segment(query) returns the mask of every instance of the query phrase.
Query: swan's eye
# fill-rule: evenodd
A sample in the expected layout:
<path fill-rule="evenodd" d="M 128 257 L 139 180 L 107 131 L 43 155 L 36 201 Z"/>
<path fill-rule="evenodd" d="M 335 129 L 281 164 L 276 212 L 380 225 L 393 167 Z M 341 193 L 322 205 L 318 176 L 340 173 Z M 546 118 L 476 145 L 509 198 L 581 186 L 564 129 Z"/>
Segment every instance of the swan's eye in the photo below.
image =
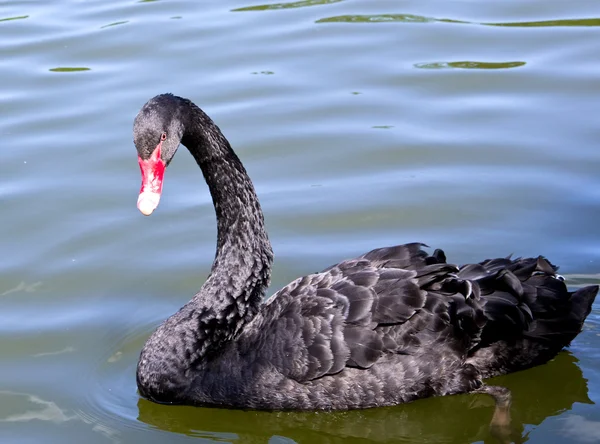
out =
<path fill-rule="evenodd" d="M 166 140 L 167 135 L 166 134 L 164 131 L 161 136 L 161 142 Z"/>

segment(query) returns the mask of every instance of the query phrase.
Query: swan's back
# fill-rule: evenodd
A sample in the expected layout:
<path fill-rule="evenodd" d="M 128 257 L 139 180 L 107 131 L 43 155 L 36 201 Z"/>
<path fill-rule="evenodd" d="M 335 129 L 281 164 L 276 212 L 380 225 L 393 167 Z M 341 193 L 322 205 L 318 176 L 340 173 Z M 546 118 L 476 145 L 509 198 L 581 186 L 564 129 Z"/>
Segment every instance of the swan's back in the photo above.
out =
<path fill-rule="evenodd" d="M 229 349 L 210 369 L 210 373 L 223 376 L 212 381 L 214 387 L 230 386 L 231 392 L 220 390 L 223 404 L 257 408 L 308 409 L 320 408 L 331 409 L 359 408 L 395 404 L 423 397 L 472 391 L 480 387 L 482 378 L 518 370 L 547 361 L 574 338 L 590 310 L 597 288 L 592 287 L 570 294 L 552 265 L 544 259 L 496 259 L 460 268 L 446 263 L 444 254 L 439 250 L 429 257 L 419 243 L 374 250 L 358 258 L 342 262 L 321 272 L 297 279 L 272 296 Z M 206 380 L 200 377 L 198 385 L 206 385 Z"/>

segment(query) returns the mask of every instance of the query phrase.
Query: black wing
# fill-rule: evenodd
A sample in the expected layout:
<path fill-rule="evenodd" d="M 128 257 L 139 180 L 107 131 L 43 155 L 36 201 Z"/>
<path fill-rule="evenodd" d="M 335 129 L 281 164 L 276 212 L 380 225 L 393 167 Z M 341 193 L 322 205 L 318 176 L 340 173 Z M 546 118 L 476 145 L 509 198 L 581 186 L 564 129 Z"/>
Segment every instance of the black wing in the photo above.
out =
<path fill-rule="evenodd" d="M 435 347 L 443 347 L 458 359 L 470 361 L 484 375 L 499 374 L 533 365 L 550 358 L 576 336 L 589 312 L 598 287 L 588 287 L 576 293 L 569 293 L 553 265 L 543 258 L 527 259 L 495 259 L 460 267 L 446 263 L 445 254 L 437 249 L 431 257 L 422 249 L 423 244 L 415 243 L 374 250 L 356 259 L 344 261 L 321 272 L 298 279 L 276 293 L 263 307 L 261 312 L 246 330 L 240 343 L 261 351 L 260 355 L 286 376 L 299 382 L 304 382 L 339 372 L 346 367 L 370 368 L 387 354 L 417 355 Z M 537 347 L 530 347 L 533 339 Z"/>
<path fill-rule="evenodd" d="M 429 257 L 421 248 L 423 244 L 409 244 L 374 250 L 356 259 L 345 261 L 321 272 L 298 279 L 282 289 L 271 298 L 247 331 L 243 342 L 262 351 L 262 356 L 288 377 L 301 382 L 336 373 L 347 367 L 369 368 L 387 353 L 409 354 L 440 341 L 462 354 L 477 345 L 485 319 L 473 285 L 457 276 L 458 267 L 443 262 L 443 253 L 438 252 Z"/>

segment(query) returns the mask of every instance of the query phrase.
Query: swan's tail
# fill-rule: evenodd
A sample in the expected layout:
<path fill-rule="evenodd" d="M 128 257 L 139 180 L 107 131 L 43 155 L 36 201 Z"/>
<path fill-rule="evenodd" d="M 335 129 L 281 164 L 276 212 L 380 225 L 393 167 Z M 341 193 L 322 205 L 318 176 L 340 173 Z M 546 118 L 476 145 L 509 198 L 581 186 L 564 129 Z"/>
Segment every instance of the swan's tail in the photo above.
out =
<path fill-rule="evenodd" d="M 532 330 L 525 334 L 529 337 L 556 343 L 562 347 L 568 346 L 573 339 L 581 332 L 584 322 L 591 311 L 592 306 L 599 289 L 597 285 L 582 288 L 574 292 L 553 292 L 543 287 L 539 288 L 536 303 L 532 310 L 535 317 L 535 323 Z"/>
<path fill-rule="evenodd" d="M 482 332 L 481 341 L 472 352 L 468 361 L 481 371 L 484 378 L 519 370 L 547 362 L 572 341 L 582 329 L 584 321 L 591 311 L 593 303 L 598 292 L 599 286 L 589 286 L 573 292 L 568 291 L 563 278 L 555 273 L 557 269 L 544 257 L 513 260 L 509 258 L 489 260 L 478 264 L 462 267 L 458 276 L 478 283 L 480 288 L 484 312 L 488 320 Z"/>

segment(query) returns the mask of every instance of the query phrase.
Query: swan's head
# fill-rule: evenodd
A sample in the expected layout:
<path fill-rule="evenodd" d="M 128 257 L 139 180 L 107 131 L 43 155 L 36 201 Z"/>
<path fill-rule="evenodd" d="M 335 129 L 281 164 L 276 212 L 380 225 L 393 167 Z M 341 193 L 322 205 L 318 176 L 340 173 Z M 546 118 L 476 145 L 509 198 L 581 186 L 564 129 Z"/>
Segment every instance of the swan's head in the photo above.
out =
<path fill-rule="evenodd" d="M 142 182 L 137 204 L 138 208 L 142 214 L 148 216 L 155 210 L 159 203 L 161 194 L 165 169 L 173 158 L 183 136 L 184 126 L 182 119 L 181 103 L 183 99 L 169 94 L 163 94 L 153 98 L 146 103 L 135 118 L 133 131 L 134 135 L 134 143 L 138 153 L 138 157 L 142 178 Z"/>

